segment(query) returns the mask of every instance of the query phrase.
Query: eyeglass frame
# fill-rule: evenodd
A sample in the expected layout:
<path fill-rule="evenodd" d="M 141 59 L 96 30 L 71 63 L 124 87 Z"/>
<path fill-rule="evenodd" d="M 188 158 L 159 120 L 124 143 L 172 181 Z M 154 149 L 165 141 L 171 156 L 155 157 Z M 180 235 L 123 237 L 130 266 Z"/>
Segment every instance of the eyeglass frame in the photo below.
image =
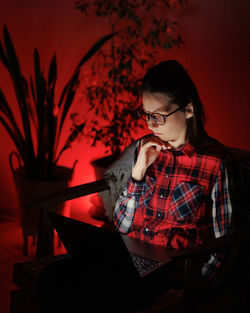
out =
<path fill-rule="evenodd" d="M 173 111 L 168 114 L 164 115 L 165 114 L 155 113 L 149 113 L 145 112 L 142 108 L 142 104 L 137 110 L 137 113 L 138 117 L 142 118 L 144 121 L 149 122 L 151 118 L 152 122 L 158 125 L 164 125 L 166 122 L 166 118 L 170 116 L 180 110 L 184 108 L 183 107 L 179 107 Z M 158 121 L 154 121 L 152 117 L 154 115 L 158 115 L 162 117 L 164 122 L 162 124 L 157 122 Z M 148 120 L 143 118 L 141 114 L 140 115 L 140 110 L 143 110 L 144 114 L 148 117 Z"/>

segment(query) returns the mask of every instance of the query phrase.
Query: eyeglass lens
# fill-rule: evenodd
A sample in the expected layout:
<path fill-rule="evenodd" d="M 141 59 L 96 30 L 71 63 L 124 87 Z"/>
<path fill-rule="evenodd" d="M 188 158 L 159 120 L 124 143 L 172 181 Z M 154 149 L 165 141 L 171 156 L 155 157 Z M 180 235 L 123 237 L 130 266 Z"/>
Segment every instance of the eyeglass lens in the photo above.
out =
<path fill-rule="evenodd" d="M 138 112 L 139 117 L 140 117 L 147 122 L 149 122 L 150 118 L 152 119 L 153 123 L 160 124 L 158 125 L 163 125 L 165 122 L 167 117 L 169 117 L 170 116 L 183 108 L 180 107 L 170 113 L 166 115 L 164 115 L 157 113 L 148 113 L 146 112 L 142 109 L 141 108 Z"/>
<path fill-rule="evenodd" d="M 155 123 L 159 124 L 163 124 L 165 123 L 165 119 L 162 115 L 154 113 L 152 114 L 144 112 L 144 113 L 142 118 L 146 121 L 148 122 L 150 120 L 150 116 L 154 124 Z"/>

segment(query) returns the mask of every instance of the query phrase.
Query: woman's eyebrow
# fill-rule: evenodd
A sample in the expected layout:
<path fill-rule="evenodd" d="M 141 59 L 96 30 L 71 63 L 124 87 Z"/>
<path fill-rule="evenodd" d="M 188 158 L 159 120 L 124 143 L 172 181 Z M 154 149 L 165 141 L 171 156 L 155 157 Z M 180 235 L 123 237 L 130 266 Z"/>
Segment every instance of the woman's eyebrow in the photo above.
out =
<path fill-rule="evenodd" d="M 161 108 L 157 109 L 154 111 L 148 111 L 143 108 L 144 111 L 148 113 L 159 113 L 159 111 L 165 113 L 163 112 L 168 112 L 166 111 L 170 110 L 171 104 L 166 108 Z"/>

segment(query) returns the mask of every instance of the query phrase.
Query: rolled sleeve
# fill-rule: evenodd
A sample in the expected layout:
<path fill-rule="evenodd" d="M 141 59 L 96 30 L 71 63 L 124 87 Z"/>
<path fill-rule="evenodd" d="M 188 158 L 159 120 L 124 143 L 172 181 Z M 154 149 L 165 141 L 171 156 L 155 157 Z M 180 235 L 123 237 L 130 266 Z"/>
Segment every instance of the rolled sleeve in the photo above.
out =
<path fill-rule="evenodd" d="M 220 169 L 215 181 L 215 182 L 211 196 L 213 203 L 212 211 L 214 232 L 215 237 L 218 238 L 228 233 L 231 224 L 232 212 L 232 205 L 230 196 L 229 187 L 228 176 L 227 171 L 222 162 L 220 168 Z M 204 264 L 202 271 L 203 276 L 207 277 L 214 280 L 215 282 L 219 279 L 216 274 L 218 267 L 219 269 L 227 254 L 228 253 L 214 253 L 210 258 L 207 263 Z"/>
<path fill-rule="evenodd" d="M 138 207 L 141 200 L 144 199 L 143 203 L 147 203 L 151 197 L 154 186 L 154 179 L 146 175 L 144 181 L 135 181 L 130 178 L 127 185 L 122 193 L 119 197 L 116 203 L 113 218 L 114 223 L 118 231 L 125 234 L 131 231 L 131 228 L 136 208 Z"/>

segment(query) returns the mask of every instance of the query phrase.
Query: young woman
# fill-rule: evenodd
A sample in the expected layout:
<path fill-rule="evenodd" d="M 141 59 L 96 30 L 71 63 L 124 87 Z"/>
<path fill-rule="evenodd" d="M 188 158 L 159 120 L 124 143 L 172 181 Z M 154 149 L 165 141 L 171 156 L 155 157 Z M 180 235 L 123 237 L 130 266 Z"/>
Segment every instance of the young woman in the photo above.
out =
<path fill-rule="evenodd" d="M 128 236 L 142 240 L 148 243 L 178 250 L 195 245 L 201 244 L 215 237 L 220 237 L 229 231 L 232 213 L 232 208 L 229 190 L 228 174 L 224 158 L 223 147 L 215 140 L 209 137 L 204 128 L 205 119 L 202 104 L 195 86 L 188 74 L 177 61 L 167 61 L 159 64 L 149 70 L 142 81 L 142 104 L 139 110 L 139 116 L 145 121 L 152 134 L 139 140 L 135 154 L 135 159 L 130 177 L 127 184 L 115 205 L 113 219 L 117 229 Z M 203 267 L 203 274 L 215 279 L 215 269 L 219 268 L 221 255 L 215 253 Z"/>
<path fill-rule="evenodd" d="M 106 204 L 115 205 L 113 219 L 115 226 L 119 232 L 151 244 L 173 249 L 180 249 L 205 242 L 212 238 L 222 236 L 229 230 L 232 212 L 228 183 L 227 171 L 220 148 L 220 144 L 208 137 L 204 129 L 204 112 L 196 89 L 190 77 L 177 61 L 167 61 L 159 64 L 148 71 L 143 80 L 142 87 L 142 106 L 138 112 L 140 117 L 145 120 L 152 133 L 131 145 L 117 162 L 107 171 L 107 175 L 116 173 L 117 182 L 111 186 L 111 196 L 106 197 Z M 167 290 L 179 285 L 174 274 L 175 264 L 168 264 L 168 271 L 156 274 L 137 282 L 131 280 L 122 273 L 118 275 L 109 264 L 91 264 L 84 258 L 78 259 L 70 258 L 59 262 L 54 262 L 45 268 L 39 278 L 39 298 L 40 312 L 56 311 L 78 312 L 90 307 L 91 312 L 119 312 L 130 308 L 147 306 L 157 297 Z M 215 277 L 215 269 L 219 268 L 222 256 L 217 254 L 210 258 L 203 268 L 203 274 Z M 132 162 L 124 162 L 132 158 Z"/>

